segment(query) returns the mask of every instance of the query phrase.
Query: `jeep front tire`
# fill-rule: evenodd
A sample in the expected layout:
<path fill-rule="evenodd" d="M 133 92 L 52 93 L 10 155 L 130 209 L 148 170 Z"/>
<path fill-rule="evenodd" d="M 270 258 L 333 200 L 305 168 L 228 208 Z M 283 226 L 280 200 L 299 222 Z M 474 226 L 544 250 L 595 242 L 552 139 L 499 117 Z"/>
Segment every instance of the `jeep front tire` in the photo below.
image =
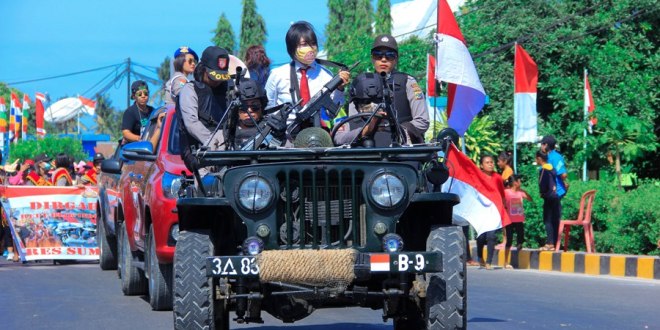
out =
<path fill-rule="evenodd" d="M 229 330 L 229 315 L 224 301 L 215 301 L 213 278 L 207 277 L 207 267 L 206 258 L 214 254 L 214 245 L 209 236 L 209 232 L 204 230 L 181 231 L 174 254 L 174 321 L 175 329 L 196 329 Z"/>

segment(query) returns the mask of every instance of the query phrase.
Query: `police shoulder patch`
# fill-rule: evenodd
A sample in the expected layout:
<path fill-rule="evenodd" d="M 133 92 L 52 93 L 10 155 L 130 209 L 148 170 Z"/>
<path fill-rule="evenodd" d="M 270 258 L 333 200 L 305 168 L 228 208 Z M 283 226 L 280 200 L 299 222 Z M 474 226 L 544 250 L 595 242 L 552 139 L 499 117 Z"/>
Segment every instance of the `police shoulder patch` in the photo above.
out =
<path fill-rule="evenodd" d="M 411 87 L 415 96 L 415 99 L 419 100 L 424 99 L 424 95 L 421 88 L 420 87 L 416 81 L 414 81 L 411 85 Z"/>

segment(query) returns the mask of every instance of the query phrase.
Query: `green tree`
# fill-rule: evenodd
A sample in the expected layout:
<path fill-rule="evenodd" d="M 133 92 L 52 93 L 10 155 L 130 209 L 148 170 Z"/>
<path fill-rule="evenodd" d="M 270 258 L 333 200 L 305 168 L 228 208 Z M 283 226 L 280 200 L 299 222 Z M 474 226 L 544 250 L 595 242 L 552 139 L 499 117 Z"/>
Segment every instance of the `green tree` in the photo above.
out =
<path fill-rule="evenodd" d="M 535 60 L 539 68 L 537 106 L 539 117 L 539 132 L 543 135 L 554 134 L 560 142 L 561 152 L 569 159 L 569 170 L 578 172 L 585 157 L 593 165 L 599 166 L 607 163 L 606 158 L 612 142 L 613 131 L 624 126 L 628 136 L 623 159 L 635 163 L 635 170 L 658 177 L 638 164 L 656 163 L 660 160 L 656 154 L 658 125 L 658 65 L 660 61 L 657 46 L 660 12 L 655 9 L 657 4 L 652 0 L 624 0 L 614 3 L 598 1 L 580 2 L 576 1 L 550 2 L 543 0 L 530 0 L 523 6 L 512 6 L 508 3 L 494 0 L 476 0 L 466 3 L 467 13 L 456 18 L 468 44 L 490 102 L 483 111 L 495 120 L 501 142 L 511 148 L 513 95 L 513 42 L 520 42 Z M 587 138 L 589 148 L 584 153 L 582 133 L 586 123 L 583 117 L 583 88 L 582 75 L 584 68 L 588 68 L 599 120 L 595 133 Z M 653 126 L 630 127 L 636 120 Z M 524 147 L 526 160 L 532 157 L 527 153 L 536 149 Z M 606 115 L 607 111 L 614 111 L 618 116 Z M 652 161 L 645 163 L 640 160 L 650 157 Z M 624 123 L 609 122 L 616 120 Z"/>
<path fill-rule="evenodd" d="M 392 25 L 391 14 L 391 5 L 390 0 L 378 0 L 377 7 L 375 22 L 375 35 L 386 34 L 391 34 Z"/>
<path fill-rule="evenodd" d="M 122 114 L 113 107 L 111 100 L 104 95 L 97 95 L 96 98 L 97 103 L 95 113 L 96 113 L 97 133 L 111 135 L 112 140 L 117 142 L 121 137 L 121 124 Z"/>
<path fill-rule="evenodd" d="M 215 34 L 211 40 L 214 45 L 226 49 L 231 53 L 233 53 L 235 49 L 235 35 L 232 28 L 231 24 L 224 13 L 222 13 L 218 21 L 216 29 L 212 31 Z"/>
<path fill-rule="evenodd" d="M 366 70 L 371 67 L 369 55 L 373 37 L 371 24 L 373 23 L 373 11 L 370 0 L 328 0 L 329 16 L 329 21 L 326 27 L 326 41 L 325 48 L 328 54 L 328 58 L 335 61 L 349 65 L 360 60 L 360 65 L 356 68 L 355 72 L 361 72 Z"/>
<path fill-rule="evenodd" d="M 11 147 L 8 163 L 12 162 L 17 159 L 25 160 L 26 159 L 32 159 L 36 156 L 43 153 L 52 156 L 56 155 L 59 153 L 64 153 L 77 159 L 88 159 L 89 157 L 85 152 L 80 141 L 72 138 L 63 138 L 47 135 L 44 139 L 20 141 Z"/>
<path fill-rule="evenodd" d="M 240 58 L 245 58 L 245 55 L 247 48 L 253 45 L 264 45 L 267 39 L 267 35 L 265 21 L 262 16 L 258 13 L 255 0 L 242 0 L 243 8 L 241 20 L 240 43 Z"/>
<path fill-rule="evenodd" d="M 155 98 L 160 101 L 157 103 L 162 103 L 165 99 L 165 85 L 170 78 L 171 74 L 170 70 L 171 62 L 170 57 L 166 57 L 157 69 L 158 78 L 161 83 L 161 89 L 155 93 Z"/>

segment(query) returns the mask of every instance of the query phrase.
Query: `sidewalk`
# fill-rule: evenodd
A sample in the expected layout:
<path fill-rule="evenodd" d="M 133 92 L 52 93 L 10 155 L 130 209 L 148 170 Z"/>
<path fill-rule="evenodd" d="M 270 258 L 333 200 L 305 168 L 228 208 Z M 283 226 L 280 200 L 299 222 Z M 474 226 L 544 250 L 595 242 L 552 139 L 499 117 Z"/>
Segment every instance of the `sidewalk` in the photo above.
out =
<path fill-rule="evenodd" d="M 566 252 L 544 251 L 533 249 L 525 249 L 518 251 L 512 247 L 511 254 L 511 265 L 516 269 L 524 269 L 593 275 L 603 275 L 625 277 L 632 277 L 641 279 L 660 280 L 660 257 L 612 254 L 592 253 L 570 251 Z M 496 249 L 492 265 L 497 266 L 504 266 L 504 249 Z M 471 243 L 471 252 L 474 260 L 477 250 L 475 245 Z M 484 257 L 488 254 L 484 246 Z"/>

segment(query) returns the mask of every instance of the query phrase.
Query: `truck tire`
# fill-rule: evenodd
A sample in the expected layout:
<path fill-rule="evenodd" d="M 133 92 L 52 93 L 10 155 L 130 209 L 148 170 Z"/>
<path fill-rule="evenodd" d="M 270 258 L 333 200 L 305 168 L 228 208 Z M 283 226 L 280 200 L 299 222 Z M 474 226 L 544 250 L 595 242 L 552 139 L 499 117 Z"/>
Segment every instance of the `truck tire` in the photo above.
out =
<path fill-rule="evenodd" d="M 117 269 L 118 265 L 117 258 L 117 243 L 116 238 L 112 238 L 108 237 L 105 231 L 105 223 L 103 219 L 97 214 L 97 236 L 98 244 L 100 252 L 99 261 L 100 268 L 103 270 L 113 270 Z"/>
<path fill-rule="evenodd" d="M 127 231 L 126 232 L 125 222 L 122 222 L 121 229 L 122 233 L 121 250 L 122 257 L 121 272 L 121 282 L 124 295 L 139 295 L 147 293 L 147 282 L 143 271 L 135 266 L 134 261 L 134 257 L 129 245 Z"/>
<path fill-rule="evenodd" d="M 426 292 L 426 306 L 425 310 L 427 329 L 467 329 L 467 279 L 465 239 L 461 228 L 457 226 L 442 226 L 433 228 L 427 240 L 427 251 L 442 252 L 443 272 L 426 274 L 426 281 L 428 285 Z"/>
<path fill-rule="evenodd" d="M 156 253 L 156 246 L 154 236 L 154 229 L 152 224 L 147 239 L 147 254 L 145 267 L 148 275 L 148 280 L 149 302 L 153 310 L 159 311 L 164 310 L 171 310 L 173 305 L 172 286 L 172 264 L 163 264 L 159 263 Z"/>
<path fill-rule="evenodd" d="M 206 276 L 207 270 L 206 257 L 214 255 L 214 245 L 209 236 L 209 232 L 204 230 L 181 231 L 174 255 L 174 329 L 190 329 L 229 330 L 229 314 L 224 300 L 215 301 L 213 278 Z"/>

